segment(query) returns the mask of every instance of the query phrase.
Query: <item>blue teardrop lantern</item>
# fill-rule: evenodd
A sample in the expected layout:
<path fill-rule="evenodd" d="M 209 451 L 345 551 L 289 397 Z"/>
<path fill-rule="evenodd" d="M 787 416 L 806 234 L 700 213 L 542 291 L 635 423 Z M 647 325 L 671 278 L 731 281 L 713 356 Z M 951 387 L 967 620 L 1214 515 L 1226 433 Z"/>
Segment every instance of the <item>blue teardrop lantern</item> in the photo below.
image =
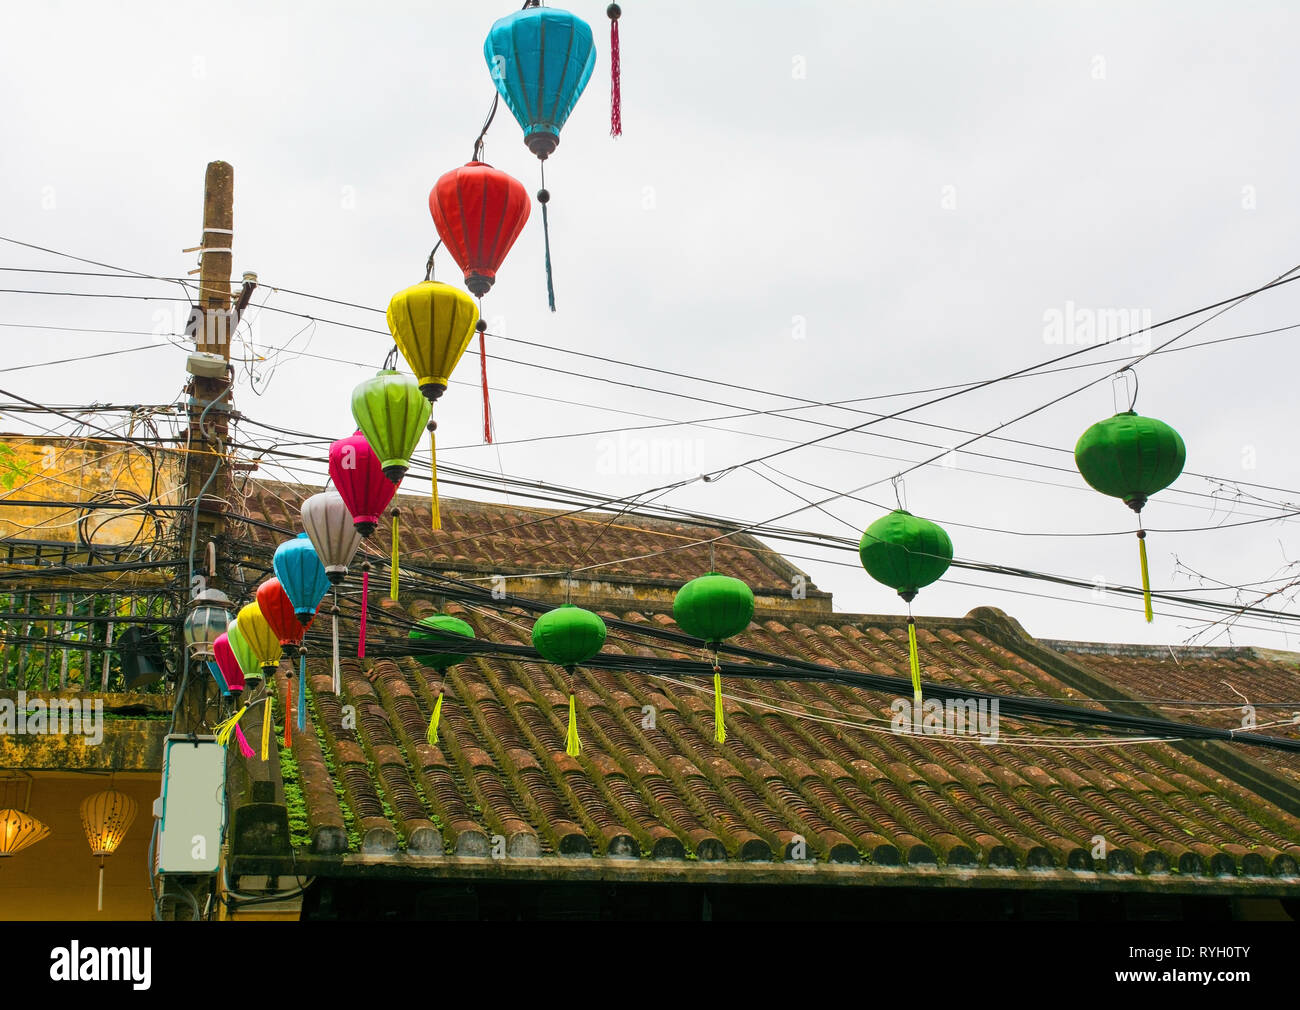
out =
<path fill-rule="evenodd" d="M 294 539 L 281 544 L 276 550 L 273 559 L 274 572 L 294 608 L 295 613 L 301 623 L 308 624 L 330 587 L 329 579 L 315 549 L 304 531 Z"/>
<path fill-rule="evenodd" d="M 484 44 L 484 53 L 495 87 L 523 129 L 525 143 L 539 159 L 544 160 L 557 148 L 560 132 L 593 73 L 596 57 L 591 26 L 566 10 L 533 6 L 495 21 Z"/>
<path fill-rule="evenodd" d="M 303 531 L 295 539 L 281 543 L 273 555 L 273 566 L 276 576 L 294 608 L 295 614 L 304 626 L 309 623 L 330 587 L 330 582 L 318 555 L 307 534 Z M 299 647 L 299 681 L 297 699 L 297 721 L 299 730 L 305 729 L 306 717 L 306 648 Z"/>
<path fill-rule="evenodd" d="M 549 309 L 556 311 L 549 242 L 549 195 L 545 181 L 545 161 L 558 147 L 561 130 L 590 79 L 595 66 L 596 56 L 591 26 L 571 13 L 560 9 L 535 6 L 523 9 L 495 22 L 484 44 L 484 53 L 494 85 L 524 131 L 524 141 L 532 153 L 542 162 L 541 187 L 536 195 L 542 209 Z"/>

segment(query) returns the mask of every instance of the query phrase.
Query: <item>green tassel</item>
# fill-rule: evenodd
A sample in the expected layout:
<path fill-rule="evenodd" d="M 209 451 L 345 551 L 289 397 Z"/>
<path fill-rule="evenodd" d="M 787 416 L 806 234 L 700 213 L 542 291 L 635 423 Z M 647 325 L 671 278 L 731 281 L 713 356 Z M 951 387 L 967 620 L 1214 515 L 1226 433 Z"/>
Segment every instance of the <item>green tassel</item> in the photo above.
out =
<path fill-rule="evenodd" d="M 576 757 L 580 754 L 581 748 L 577 727 L 575 695 L 571 694 L 569 700 L 569 719 L 566 740 L 566 754 L 571 757 Z"/>
<path fill-rule="evenodd" d="M 720 744 L 725 742 L 726 738 L 725 719 L 721 686 L 721 675 L 719 667 L 715 667 L 714 678 L 714 684 L 715 704 L 714 708 L 715 724 L 715 741 Z"/>
<path fill-rule="evenodd" d="M 427 733 L 426 739 L 430 746 L 438 746 L 438 729 L 440 722 L 443 699 L 443 695 L 441 690 L 436 701 Z"/>
<path fill-rule="evenodd" d="M 911 676 L 914 689 L 914 701 L 917 706 L 922 704 L 921 676 L 915 626 L 914 620 L 909 616 L 908 625 L 909 659 L 911 672 Z"/>
<path fill-rule="evenodd" d="M 1149 623 L 1153 622 L 1153 614 L 1149 580 L 1148 560 L 1145 545 L 1145 530 L 1138 530 L 1141 573 L 1144 602 L 1145 620 Z"/>

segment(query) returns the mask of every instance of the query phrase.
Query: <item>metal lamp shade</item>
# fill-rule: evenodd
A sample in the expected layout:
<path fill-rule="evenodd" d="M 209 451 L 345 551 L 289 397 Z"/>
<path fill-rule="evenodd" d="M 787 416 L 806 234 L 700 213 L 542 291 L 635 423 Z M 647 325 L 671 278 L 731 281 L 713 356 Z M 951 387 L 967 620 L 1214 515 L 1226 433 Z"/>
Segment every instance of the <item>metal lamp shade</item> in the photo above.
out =
<path fill-rule="evenodd" d="M 10 857 L 45 838 L 50 832 L 48 827 L 37 819 L 22 811 L 12 808 L 0 809 L 0 859 Z"/>
<path fill-rule="evenodd" d="M 212 656 L 212 647 L 217 637 L 226 631 L 230 620 L 229 600 L 224 593 L 217 590 L 205 590 L 196 597 L 183 625 L 184 640 L 192 658 L 209 660 Z"/>
<path fill-rule="evenodd" d="M 329 583 L 339 585 L 348 575 L 350 565 L 361 544 L 362 538 L 354 525 L 354 520 L 343 498 L 337 492 L 329 491 L 313 495 L 303 502 L 301 513 L 303 527 L 323 566 Z"/>

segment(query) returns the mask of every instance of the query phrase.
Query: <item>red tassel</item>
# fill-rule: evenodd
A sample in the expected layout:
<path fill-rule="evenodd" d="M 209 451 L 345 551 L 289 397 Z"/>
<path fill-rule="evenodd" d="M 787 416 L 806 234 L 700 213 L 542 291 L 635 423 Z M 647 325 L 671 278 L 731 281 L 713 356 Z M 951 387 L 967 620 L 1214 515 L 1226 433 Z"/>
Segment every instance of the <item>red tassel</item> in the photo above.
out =
<path fill-rule="evenodd" d="M 612 4 L 606 9 L 611 21 L 610 58 L 611 76 L 611 136 L 617 137 L 622 135 L 621 110 L 621 84 L 620 51 L 618 19 L 622 12 L 617 4 Z"/>
<path fill-rule="evenodd" d="M 483 404 L 484 439 L 487 444 L 491 444 L 493 440 L 491 422 L 485 346 L 485 333 L 481 331 L 479 335 L 480 347 L 481 377 Z"/>
<path fill-rule="evenodd" d="M 362 594 L 358 651 L 358 658 L 365 658 L 365 648 L 368 602 L 369 563 L 365 563 L 363 567 L 362 580 Z"/>

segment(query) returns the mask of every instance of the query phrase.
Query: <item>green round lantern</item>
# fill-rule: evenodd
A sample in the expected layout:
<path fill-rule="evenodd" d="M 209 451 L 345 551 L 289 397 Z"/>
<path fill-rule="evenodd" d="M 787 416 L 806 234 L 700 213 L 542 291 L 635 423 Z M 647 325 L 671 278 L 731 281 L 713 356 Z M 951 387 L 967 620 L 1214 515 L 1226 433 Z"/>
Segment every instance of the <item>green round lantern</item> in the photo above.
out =
<path fill-rule="evenodd" d="M 408 639 L 414 643 L 430 640 L 440 640 L 445 642 L 450 635 L 458 635 L 471 639 L 476 637 L 473 627 L 466 621 L 448 614 L 434 614 L 422 619 L 408 632 Z M 467 658 L 464 654 L 433 653 L 415 656 L 417 663 L 445 674 L 446 670 Z M 426 735 L 427 742 L 432 746 L 438 746 L 438 734 L 443 698 L 443 688 L 441 684 Z"/>
<path fill-rule="evenodd" d="M 359 384 L 353 391 L 351 403 L 354 419 L 380 459 L 384 474 L 393 484 L 399 484 L 410 465 L 410 458 L 431 417 L 431 406 L 412 377 L 403 375 L 396 370 L 386 368 Z"/>
<path fill-rule="evenodd" d="M 448 635 L 457 635 L 472 639 L 476 637 L 473 627 L 466 621 L 448 614 L 434 614 L 420 620 L 416 626 L 410 630 L 408 637 L 413 643 L 431 640 L 446 644 Z M 440 653 L 427 653 L 414 657 L 421 665 L 444 672 L 452 666 L 465 660 L 466 656 L 462 654 Z"/>
<path fill-rule="evenodd" d="M 1156 418 L 1142 416 L 1130 410 L 1094 424 L 1083 433 L 1075 447 L 1076 466 L 1087 483 L 1097 491 L 1122 500 L 1139 515 L 1138 541 L 1145 616 L 1147 622 L 1153 621 L 1147 555 L 1145 547 L 1146 531 L 1141 528 L 1140 514 L 1150 496 L 1172 484 L 1182 472 L 1186 457 L 1185 444 L 1176 430 Z"/>
<path fill-rule="evenodd" d="M 674 600 L 673 617 L 684 632 L 713 645 L 744 631 L 752 619 L 755 605 L 753 593 L 742 580 L 714 572 L 710 572 L 690 581 L 678 591 Z"/>
<path fill-rule="evenodd" d="M 1121 499 L 1136 512 L 1140 512 L 1150 496 L 1172 484 L 1182 472 L 1186 456 L 1185 444 L 1176 430 L 1160 420 L 1126 411 L 1092 425 L 1079 438 L 1074 453 L 1078 470 L 1088 484 L 1101 493 Z"/>
<path fill-rule="evenodd" d="M 717 659 L 717 647 L 720 642 L 745 630 L 754 616 L 755 601 L 751 589 L 741 580 L 714 572 L 709 572 L 690 581 L 678 591 L 674 599 L 673 616 L 680 628 L 689 635 L 701 639 L 714 648 L 715 741 L 725 743 L 726 735 L 721 682 L 721 669 Z"/>
<path fill-rule="evenodd" d="M 896 591 L 909 605 L 907 624 L 909 663 L 914 694 L 914 706 L 922 705 L 921 675 L 915 623 L 909 607 L 920 589 L 940 579 L 950 566 L 953 556 L 952 542 L 944 529 L 931 521 L 915 516 L 900 508 L 873 522 L 863 534 L 859 546 L 860 562 L 872 578 Z"/>
<path fill-rule="evenodd" d="M 599 615 L 571 604 L 565 604 L 542 615 L 534 624 L 532 635 L 533 646 L 544 659 L 563 667 L 570 673 L 569 718 L 566 740 L 566 754 L 575 758 L 581 751 L 576 722 L 576 699 L 572 689 L 572 673 L 574 667 L 589 660 L 600 652 L 607 634 L 606 626 Z"/>
<path fill-rule="evenodd" d="M 862 565 L 873 579 L 895 590 L 909 604 L 920 589 L 940 579 L 946 572 L 953 558 L 952 542 L 944 529 L 931 521 L 915 516 L 900 508 L 873 522 L 864 533 L 860 541 L 859 552 Z"/>

